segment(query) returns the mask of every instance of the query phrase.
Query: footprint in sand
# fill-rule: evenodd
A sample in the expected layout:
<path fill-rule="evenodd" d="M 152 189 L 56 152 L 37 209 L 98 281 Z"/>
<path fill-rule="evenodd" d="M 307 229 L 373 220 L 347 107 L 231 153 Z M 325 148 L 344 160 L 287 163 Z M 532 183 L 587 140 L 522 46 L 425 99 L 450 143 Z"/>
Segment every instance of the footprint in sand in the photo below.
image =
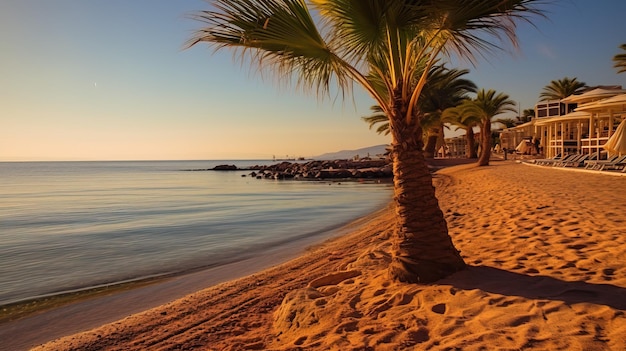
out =
<path fill-rule="evenodd" d="M 603 271 L 602 271 L 604 275 L 610 276 L 615 274 L 615 269 L 611 268 L 605 268 L 607 269 L 603 269 Z"/>
<path fill-rule="evenodd" d="M 435 313 L 439 314 L 443 314 L 446 312 L 446 308 L 447 308 L 445 303 L 442 303 L 435 305 L 430 309 Z"/>
<path fill-rule="evenodd" d="M 429 331 L 428 329 L 424 328 L 420 328 L 416 330 L 407 331 L 407 339 L 404 343 L 408 346 L 411 346 L 416 344 L 425 342 L 429 340 L 430 340 Z"/>
<path fill-rule="evenodd" d="M 335 330 L 336 335 L 337 334 L 341 334 L 345 332 L 354 332 L 359 330 L 358 325 L 358 321 L 351 321 L 349 322 L 343 323 L 338 326 Z"/>
<path fill-rule="evenodd" d="M 344 281 L 361 275 L 361 272 L 357 270 L 353 270 L 349 271 L 345 271 L 333 273 L 327 275 L 314 280 L 309 283 L 309 287 L 316 288 L 329 285 L 336 285 Z"/>

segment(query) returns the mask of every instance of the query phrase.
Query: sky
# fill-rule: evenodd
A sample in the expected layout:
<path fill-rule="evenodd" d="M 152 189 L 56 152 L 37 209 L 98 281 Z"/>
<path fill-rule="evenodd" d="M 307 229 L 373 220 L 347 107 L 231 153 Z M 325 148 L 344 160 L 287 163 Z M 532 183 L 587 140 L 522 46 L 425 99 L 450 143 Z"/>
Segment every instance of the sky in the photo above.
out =
<path fill-rule="evenodd" d="M 0 161 L 270 159 L 274 157 L 310 157 L 328 152 L 355 149 L 388 143 L 390 137 L 376 134 L 360 117 L 369 115 L 374 101 L 357 87 L 353 98 L 345 100 L 321 99 L 275 83 L 271 76 L 259 74 L 235 60 L 232 52 L 225 50 L 216 53 L 205 44 L 185 49 L 185 43 L 202 24 L 190 18 L 193 13 L 210 8 L 203 0 L 1 0 L 0 10 Z M 589 85 L 626 85 L 626 73 L 618 74 L 611 61 L 626 41 L 626 0 L 556 0 L 546 8 L 546 18 L 537 18 L 534 26 L 522 23 L 518 30 L 520 46 L 478 60 L 475 65 L 465 62 L 456 65 L 471 70 L 467 76 L 479 87 L 505 93 L 520 104 L 520 109 L 533 108 L 542 89 L 553 80 L 575 77 Z"/>

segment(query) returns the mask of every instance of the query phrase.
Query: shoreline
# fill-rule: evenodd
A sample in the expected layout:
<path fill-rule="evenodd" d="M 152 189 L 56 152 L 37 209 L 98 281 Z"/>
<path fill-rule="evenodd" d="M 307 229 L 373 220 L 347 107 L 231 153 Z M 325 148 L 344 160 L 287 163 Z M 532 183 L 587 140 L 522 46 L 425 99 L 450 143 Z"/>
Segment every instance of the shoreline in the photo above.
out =
<path fill-rule="evenodd" d="M 263 266 L 258 266 L 252 269 L 246 264 L 259 257 L 242 258 L 237 261 L 180 272 L 126 282 L 105 284 L 100 287 L 88 287 L 73 291 L 56 293 L 1 306 L 9 309 L 8 315 L 0 315 L 0 340 L 9 335 L 17 335 L 6 346 L 13 350 L 29 347 L 60 337 L 90 329 L 119 319 L 163 304 L 199 290 L 244 277 L 286 262 L 307 253 L 311 248 L 345 235 L 371 217 L 380 213 L 391 205 L 387 204 L 374 212 L 343 223 L 301 236 L 295 242 L 286 242 L 269 250 L 275 254 L 265 254 Z M 452 166 L 476 163 L 471 159 L 434 159 L 428 161 L 431 171 L 435 172 Z M 142 295 L 153 294 L 163 296 L 155 300 L 152 298 L 133 308 L 129 309 L 122 306 L 115 297 L 121 295 L 120 300 L 130 299 L 136 301 L 135 294 Z M 76 310 L 89 311 L 94 305 L 99 317 L 85 321 L 67 322 L 72 319 L 70 313 Z M 201 278 L 204 282 L 189 288 L 170 288 L 182 281 L 188 281 L 203 273 L 207 276 L 215 275 L 215 279 L 211 277 Z M 45 334 L 41 334 L 34 338 L 30 335 L 24 339 L 18 336 L 32 329 L 46 330 Z M 52 330 L 41 321 L 61 319 L 64 320 Z M 153 287 L 165 286 L 171 291 L 165 294 L 156 292 Z M 112 302 L 114 313 L 104 310 L 101 306 Z M 295 248 L 299 251 L 286 254 Z M 0 344 L 0 351 L 5 346 Z"/>
<path fill-rule="evenodd" d="M 0 327 L 5 323 L 37 313 L 78 301 L 133 288 L 133 286 L 140 286 L 157 283 L 165 280 L 216 267 L 227 265 L 234 262 L 245 260 L 247 256 L 243 255 L 232 261 L 222 261 L 206 266 L 201 266 L 181 271 L 158 273 L 148 276 L 132 278 L 127 280 L 107 282 L 91 286 L 78 287 L 66 290 L 53 292 L 7 302 L 0 305 Z M 448 159 L 427 159 L 431 172 L 452 166 L 476 163 L 473 159 L 450 158 Z M 329 227 L 324 228 L 318 231 L 304 234 L 295 238 L 296 242 L 309 237 L 316 237 L 325 233 L 333 232 L 359 218 L 360 217 Z M 388 178 L 369 178 L 355 179 L 348 178 L 344 179 L 327 179 L 323 181 L 336 182 L 346 182 L 357 181 L 361 182 L 392 183 L 393 181 Z M 237 168 L 237 171 L 245 170 L 272 169 L 279 165 L 275 163 L 267 166 L 253 166 L 246 168 Z M 215 171 L 219 166 L 209 169 L 186 169 L 182 171 Z M 326 161 L 308 160 L 319 162 L 347 162 L 347 160 Z M 277 242 L 280 248 L 289 242 Z"/>
<path fill-rule="evenodd" d="M 312 248 L 342 236 L 368 219 L 373 214 L 369 213 L 348 221 L 299 236 L 296 240 L 283 242 L 279 245 L 249 256 L 242 256 L 237 260 L 180 272 L 126 282 L 107 284 L 97 287 L 89 287 L 59 294 L 51 294 L 39 298 L 29 299 L 2 306 L 7 309 L 15 309 L 19 311 L 8 311 L 10 315 L 0 315 L 0 340 L 5 340 L 0 346 L 0 350 L 26 350 L 33 346 L 65 336 L 94 328 L 167 303 L 203 289 L 210 288 L 225 282 L 232 281 L 284 263 L 307 253 Z M 76 315 L 77 311 L 81 313 L 94 315 L 86 319 Z M 390 205 L 386 204 L 373 213 L 379 213 Z M 50 326 L 50 321 L 55 321 L 55 326 Z M 38 330 L 38 334 L 34 335 L 32 330 Z M 23 314 L 21 309 L 27 309 Z"/>
<path fill-rule="evenodd" d="M 303 255 L 278 266 L 215 286 L 86 332 L 67 336 L 41 346 L 34 350 L 143 350 L 147 349 L 284 350 L 373 349 L 377 350 L 448 349 L 479 350 L 494 346 L 508 350 L 596 349 L 621 351 L 626 342 L 626 265 L 620 258 L 626 255 L 626 220 L 621 209 L 626 207 L 626 182 L 620 177 L 557 171 L 507 162 L 495 162 L 489 167 L 460 166 L 442 170 L 435 175 L 437 195 L 448 224 L 450 235 L 468 265 L 467 269 L 431 285 L 406 284 L 389 281 L 386 274 L 390 247 L 389 236 L 393 228 L 393 211 L 388 207 L 344 235 L 311 248 Z"/>

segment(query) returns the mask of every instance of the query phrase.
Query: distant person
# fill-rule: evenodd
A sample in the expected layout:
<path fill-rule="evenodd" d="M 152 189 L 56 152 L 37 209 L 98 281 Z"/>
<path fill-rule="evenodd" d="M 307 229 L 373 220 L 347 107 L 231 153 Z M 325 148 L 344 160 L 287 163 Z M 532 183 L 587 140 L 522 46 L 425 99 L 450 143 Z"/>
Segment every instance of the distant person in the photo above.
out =
<path fill-rule="evenodd" d="M 540 152 L 540 140 L 538 138 L 534 138 L 533 141 L 534 147 L 536 154 L 539 154 Z"/>

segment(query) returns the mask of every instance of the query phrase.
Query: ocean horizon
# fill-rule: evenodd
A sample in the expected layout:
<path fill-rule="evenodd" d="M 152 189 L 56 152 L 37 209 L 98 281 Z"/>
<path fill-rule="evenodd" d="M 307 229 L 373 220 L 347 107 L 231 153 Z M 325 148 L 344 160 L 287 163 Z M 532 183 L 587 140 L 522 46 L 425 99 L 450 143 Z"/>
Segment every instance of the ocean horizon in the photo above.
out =
<path fill-rule="evenodd" d="M 181 161 L 40 161 L 0 162 L 0 283 L 0 305 L 71 291 L 164 275 L 177 274 L 236 261 L 260 254 L 281 244 L 329 231 L 385 205 L 391 198 L 391 185 L 374 183 L 254 179 L 245 170 L 189 172 L 189 170 L 206 170 L 222 164 L 231 164 L 241 168 L 271 164 L 274 160 L 187 160 Z"/>

